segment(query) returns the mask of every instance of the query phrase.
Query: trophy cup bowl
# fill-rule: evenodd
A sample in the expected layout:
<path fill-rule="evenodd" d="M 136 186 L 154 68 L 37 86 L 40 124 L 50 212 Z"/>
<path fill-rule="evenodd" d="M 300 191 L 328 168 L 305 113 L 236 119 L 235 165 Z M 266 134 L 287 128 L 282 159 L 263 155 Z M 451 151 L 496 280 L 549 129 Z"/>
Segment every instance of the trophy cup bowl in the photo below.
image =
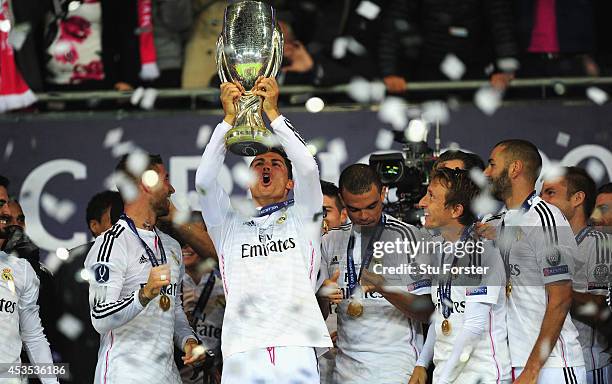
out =
<path fill-rule="evenodd" d="M 245 92 L 235 104 L 237 116 L 234 125 L 225 136 L 225 147 L 237 155 L 246 156 L 254 156 L 268 151 L 271 133 L 266 127 L 261 112 L 262 99 L 251 92 L 258 77 L 276 77 L 282 63 L 283 37 L 276 23 L 274 8 L 263 2 L 252 0 L 245 0 L 229 4 L 225 11 L 223 28 L 217 42 L 216 62 L 218 72 L 221 82 L 238 82 L 244 87 Z"/>

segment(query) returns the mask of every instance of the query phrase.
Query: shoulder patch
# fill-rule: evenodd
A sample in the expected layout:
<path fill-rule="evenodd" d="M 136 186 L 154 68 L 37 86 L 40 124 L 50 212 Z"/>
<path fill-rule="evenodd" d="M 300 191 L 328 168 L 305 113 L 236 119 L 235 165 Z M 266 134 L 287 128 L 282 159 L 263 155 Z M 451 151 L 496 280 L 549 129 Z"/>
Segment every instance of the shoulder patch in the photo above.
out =
<path fill-rule="evenodd" d="M 105 264 L 96 264 L 94 267 L 94 276 L 97 283 L 102 284 L 103 284 L 109 281 L 110 277 L 110 268 Z"/>

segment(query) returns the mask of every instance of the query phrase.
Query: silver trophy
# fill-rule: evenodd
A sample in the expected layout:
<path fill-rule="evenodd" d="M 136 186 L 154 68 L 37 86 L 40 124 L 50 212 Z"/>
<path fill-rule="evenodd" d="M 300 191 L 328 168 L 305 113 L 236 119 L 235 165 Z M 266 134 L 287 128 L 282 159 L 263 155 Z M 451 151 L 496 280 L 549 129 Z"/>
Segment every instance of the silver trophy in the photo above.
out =
<path fill-rule="evenodd" d="M 221 82 L 239 82 L 246 91 L 236 103 L 236 120 L 233 128 L 229 130 L 225 137 L 226 148 L 237 155 L 246 156 L 254 156 L 268 151 L 270 146 L 266 144 L 271 133 L 266 127 L 261 112 L 262 101 L 260 97 L 253 94 L 252 90 L 258 77 L 275 77 L 280 69 L 283 55 L 283 36 L 276 22 L 274 9 L 269 5 L 263 2 L 250 0 L 245 0 L 228 5 L 225 11 L 223 30 L 217 41 L 216 63 L 218 72 Z"/>

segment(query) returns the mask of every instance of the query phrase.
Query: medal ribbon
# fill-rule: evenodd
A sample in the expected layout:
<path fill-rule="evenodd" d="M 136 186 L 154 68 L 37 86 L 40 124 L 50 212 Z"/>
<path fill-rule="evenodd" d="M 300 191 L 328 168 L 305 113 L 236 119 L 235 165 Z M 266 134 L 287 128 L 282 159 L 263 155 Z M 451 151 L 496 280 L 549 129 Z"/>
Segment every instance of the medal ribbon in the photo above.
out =
<path fill-rule="evenodd" d="M 286 207 L 288 207 L 294 204 L 294 199 L 290 199 L 279 203 L 275 203 L 262 207 L 256 217 L 260 217 L 268 215 Z"/>
<path fill-rule="evenodd" d="M 509 259 L 511 248 L 512 241 L 508 241 L 508 237 L 504 237 L 505 229 L 505 212 L 504 214 L 504 219 L 502 219 L 500 234 L 500 250 L 502 254 L 505 270 L 506 276 L 506 280 L 509 281 L 510 275 L 510 268 Z M 519 214 L 522 215 L 529 211 L 533 203 L 533 199 L 534 199 L 536 195 L 536 191 L 534 189 L 531 193 L 522 204 L 519 210 Z"/>
<path fill-rule="evenodd" d="M 204 309 L 210 297 L 213 290 L 214 285 L 216 281 L 216 276 L 217 270 L 213 269 L 210 274 L 206 282 L 202 292 L 194 309 L 192 313 L 193 318 L 194 322 L 193 326 L 195 326 L 198 320 L 201 320 Z"/>
<path fill-rule="evenodd" d="M 452 306 L 447 305 L 446 302 L 447 301 L 452 303 L 451 297 L 452 281 L 452 273 L 449 277 L 444 284 L 440 279 L 438 283 L 438 287 L 441 297 L 441 301 L 443 316 L 446 320 L 451 314 L 452 310 Z M 460 242 L 465 242 L 471 235 L 476 224 L 474 223 L 470 225 L 465 227 L 464 228 L 460 237 Z M 443 251 L 441 258 L 440 271 L 444 270 L 443 269 L 444 261 L 445 257 L 445 253 Z M 459 259 L 453 255 L 453 259 L 451 267 L 455 267 Z"/>
<path fill-rule="evenodd" d="M 167 260 L 164 248 L 162 243 L 157 234 L 156 230 L 154 228 L 156 242 L 159 244 L 160 251 L 161 263 L 157 261 L 155 254 L 142 238 L 140 236 L 137 231 L 134 221 L 130 218 L 124 213 L 120 216 L 120 220 L 124 220 L 133 233 L 137 236 L 145 250 L 153 267 L 156 267 L 160 265 L 166 264 Z"/>
<path fill-rule="evenodd" d="M 589 226 L 585 226 L 575 237 L 575 238 L 577 245 L 580 245 L 581 243 L 592 230 L 593 228 Z"/>
<path fill-rule="evenodd" d="M 368 267 L 373 256 L 373 244 L 381 237 L 385 222 L 384 213 L 381 217 L 381 221 L 377 225 L 375 231 L 368 244 L 366 250 L 365 259 L 362 259 L 359 275 L 357 275 L 353 255 L 355 240 L 354 232 L 352 227 L 347 250 L 347 266 L 349 289 L 349 296 L 352 294 L 361 276 L 363 269 Z"/>

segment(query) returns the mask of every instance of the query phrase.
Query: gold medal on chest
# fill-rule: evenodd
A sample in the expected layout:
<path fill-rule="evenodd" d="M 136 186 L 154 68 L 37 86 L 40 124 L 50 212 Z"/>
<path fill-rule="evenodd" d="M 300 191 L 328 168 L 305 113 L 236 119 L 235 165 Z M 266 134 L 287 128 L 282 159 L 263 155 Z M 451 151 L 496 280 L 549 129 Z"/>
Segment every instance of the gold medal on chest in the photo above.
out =
<path fill-rule="evenodd" d="M 165 312 L 169 310 L 171 305 L 171 301 L 169 297 L 165 294 L 162 294 L 160 298 L 159 305 L 161 309 Z"/>

